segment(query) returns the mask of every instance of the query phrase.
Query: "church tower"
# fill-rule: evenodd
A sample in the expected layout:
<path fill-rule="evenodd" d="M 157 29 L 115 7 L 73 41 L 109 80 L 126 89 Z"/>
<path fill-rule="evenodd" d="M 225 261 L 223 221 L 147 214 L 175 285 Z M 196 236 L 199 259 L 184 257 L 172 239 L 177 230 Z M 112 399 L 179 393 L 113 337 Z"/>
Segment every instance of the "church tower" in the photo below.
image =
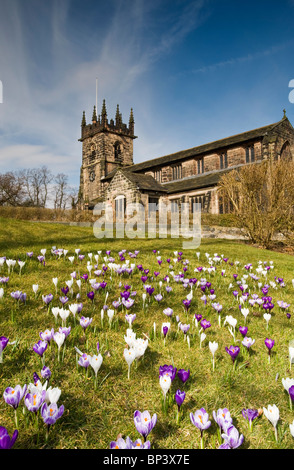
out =
<path fill-rule="evenodd" d="M 133 164 L 133 141 L 136 137 L 134 134 L 134 121 L 133 110 L 131 109 L 128 126 L 123 123 L 122 116 L 119 109 L 119 105 L 117 105 L 115 120 L 112 119 L 108 120 L 105 100 L 103 100 L 101 115 L 97 116 L 96 106 L 94 106 L 91 123 L 87 124 L 84 111 L 81 124 L 81 138 L 78 140 L 82 142 L 82 163 L 80 177 L 79 205 L 81 209 L 93 209 L 96 203 L 103 200 L 103 192 L 101 179 L 119 167 L 129 166 Z"/>

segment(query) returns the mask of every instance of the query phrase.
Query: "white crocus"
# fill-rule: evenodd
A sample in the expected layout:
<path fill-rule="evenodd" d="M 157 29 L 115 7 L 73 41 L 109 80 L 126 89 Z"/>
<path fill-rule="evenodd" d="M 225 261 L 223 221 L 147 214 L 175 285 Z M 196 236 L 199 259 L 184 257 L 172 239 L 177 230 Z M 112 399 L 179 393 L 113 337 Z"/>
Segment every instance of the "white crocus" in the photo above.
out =
<path fill-rule="evenodd" d="M 242 307 L 241 312 L 245 319 L 245 323 L 246 325 L 246 320 L 249 313 L 249 309 L 247 308 L 243 308 Z"/>
<path fill-rule="evenodd" d="M 277 424 L 279 420 L 279 411 L 278 407 L 274 404 L 275 405 L 268 405 L 268 408 L 263 407 L 263 410 L 264 414 L 269 421 L 270 421 L 274 428 L 276 442 L 278 439 L 277 428 Z"/>
<path fill-rule="evenodd" d="M 113 309 L 108 309 L 107 312 L 108 317 L 109 321 L 109 325 L 111 326 L 114 316 L 114 312 L 115 313 Z"/>
<path fill-rule="evenodd" d="M 124 357 L 128 365 L 128 379 L 130 379 L 130 371 L 132 362 L 134 361 L 136 357 L 136 353 L 134 348 L 125 348 L 124 351 Z"/>
<path fill-rule="evenodd" d="M 268 329 L 268 325 L 271 318 L 271 314 L 267 313 L 263 313 L 265 314 L 263 316 L 266 322 L 266 329 Z"/>
<path fill-rule="evenodd" d="M 206 338 L 206 334 L 205 333 L 201 333 L 200 338 L 200 349 L 202 347 L 202 343 Z"/>
<path fill-rule="evenodd" d="M 56 277 L 57 278 L 53 278 L 52 281 L 55 287 L 56 291 L 57 294 L 57 292 L 58 278 Z"/>
<path fill-rule="evenodd" d="M 57 317 L 59 313 L 59 307 L 53 307 L 52 306 L 51 311 L 53 314 L 55 318 L 56 321 L 57 319 Z"/>
<path fill-rule="evenodd" d="M 53 336 L 53 338 L 56 343 L 58 347 L 58 361 L 60 361 L 60 350 L 65 340 L 65 333 L 55 332 Z"/>
<path fill-rule="evenodd" d="M 45 400 L 48 404 L 55 403 L 57 403 L 60 397 L 61 393 L 61 389 L 60 389 L 57 387 L 53 388 L 50 386 L 46 391 L 46 395 Z"/>
<path fill-rule="evenodd" d="M 75 317 L 78 311 L 79 305 L 77 304 L 69 304 L 68 308 L 69 308 L 70 311 L 73 315 L 75 319 Z"/>
<path fill-rule="evenodd" d="M 160 377 L 160 386 L 162 390 L 164 397 L 164 402 L 166 398 L 166 395 L 171 385 L 171 377 L 169 375 L 165 375 Z"/>
<path fill-rule="evenodd" d="M 33 286 L 32 284 L 32 289 L 35 294 L 36 295 L 39 288 L 39 285 L 38 284 L 34 284 Z"/>
<path fill-rule="evenodd" d="M 4 294 L 4 288 L 1 287 L 0 290 L 0 300 L 3 298 Z"/>
<path fill-rule="evenodd" d="M 294 348 L 293 346 L 289 346 L 289 355 L 290 367 L 290 371 L 291 369 L 291 365 L 294 359 Z"/>
<path fill-rule="evenodd" d="M 70 315 L 70 311 L 66 309 L 60 308 L 59 311 L 59 315 L 62 320 L 63 325 L 67 324 L 66 323 L 66 321 L 69 315 Z"/>
<path fill-rule="evenodd" d="M 291 422 L 289 425 L 290 432 L 293 438 L 294 436 L 294 419 L 291 425 Z"/>
<path fill-rule="evenodd" d="M 94 371 L 95 375 L 96 379 L 97 378 L 97 374 L 102 364 L 103 360 L 103 358 L 101 354 L 97 354 L 99 355 L 95 355 L 90 358 L 90 364 Z"/>
<path fill-rule="evenodd" d="M 215 361 L 214 356 L 215 358 L 215 352 L 217 351 L 218 347 L 218 343 L 214 341 L 215 342 L 209 342 L 209 348 L 211 352 L 213 357 L 212 360 L 213 366 L 213 370 L 214 372 L 215 365 Z"/>
<path fill-rule="evenodd" d="M 124 337 L 125 341 L 129 347 L 134 347 L 136 339 L 136 332 L 135 334 L 131 328 L 127 329 L 126 334 Z"/>
<path fill-rule="evenodd" d="M 292 401 L 291 397 L 289 393 L 289 388 L 293 386 L 294 386 L 294 379 L 290 378 L 287 377 L 285 380 L 283 377 L 282 381 L 282 385 L 283 383 L 284 388 L 287 392 L 289 395 L 289 400 L 290 408 L 292 411 Z"/>

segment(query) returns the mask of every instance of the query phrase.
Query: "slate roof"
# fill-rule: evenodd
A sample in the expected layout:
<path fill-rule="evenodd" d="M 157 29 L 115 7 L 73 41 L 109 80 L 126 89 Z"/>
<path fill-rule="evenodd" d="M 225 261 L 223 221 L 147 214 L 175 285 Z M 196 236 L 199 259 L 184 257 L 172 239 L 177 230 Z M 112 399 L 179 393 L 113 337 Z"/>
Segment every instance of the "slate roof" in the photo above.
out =
<path fill-rule="evenodd" d="M 146 175 L 134 173 L 127 170 L 121 170 L 128 179 L 137 185 L 138 188 L 142 190 L 161 192 L 169 194 L 194 190 L 213 186 L 217 185 L 222 175 L 227 173 L 232 170 L 237 168 L 243 165 L 238 165 L 222 170 L 214 171 L 199 175 L 185 178 L 180 180 L 160 184 L 150 175 Z"/>
<path fill-rule="evenodd" d="M 185 150 L 139 163 L 131 166 L 133 172 L 141 171 L 161 165 L 168 164 L 191 157 L 200 155 L 209 152 L 241 143 L 265 136 L 277 126 L 281 121 L 249 131 L 238 134 L 202 145 Z"/>
<path fill-rule="evenodd" d="M 133 173 L 132 171 L 121 168 L 113 172 L 119 171 L 119 170 L 131 181 L 135 184 L 136 184 L 139 189 L 144 190 L 159 192 L 167 192 L 167 190 L 150 175 L 141 174 L 137 173 Z"/>

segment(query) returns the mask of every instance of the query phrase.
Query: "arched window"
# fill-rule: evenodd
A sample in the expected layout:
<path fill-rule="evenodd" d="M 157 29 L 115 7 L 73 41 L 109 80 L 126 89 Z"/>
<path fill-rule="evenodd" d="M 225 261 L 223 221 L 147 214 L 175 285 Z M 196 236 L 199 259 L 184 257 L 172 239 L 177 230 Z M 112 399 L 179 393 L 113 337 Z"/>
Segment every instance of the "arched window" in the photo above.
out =
<path fill-rule="evenodd" d="M 114 158 L 115 162 L 116 162 L 120 163 L 122 159 L 121 150 L 121 146 L 119 142 L 115 142 L 114 147 Z"/>
<path fill-rule="evenodd" d="M 292 158 L 290 147 L 290 145 L 288 141 L 286 141 L 283 145 L 280 152 L 280 159 L 284 159 L 289 160 Z"/>
<path fill-rule="evenodd" d="M 125 214 L 126 210 L 126 199 L 124 195 L 120 195 L 115 198 L 115 207 L 116 221 L 123 221 L 124 219 Z"/>

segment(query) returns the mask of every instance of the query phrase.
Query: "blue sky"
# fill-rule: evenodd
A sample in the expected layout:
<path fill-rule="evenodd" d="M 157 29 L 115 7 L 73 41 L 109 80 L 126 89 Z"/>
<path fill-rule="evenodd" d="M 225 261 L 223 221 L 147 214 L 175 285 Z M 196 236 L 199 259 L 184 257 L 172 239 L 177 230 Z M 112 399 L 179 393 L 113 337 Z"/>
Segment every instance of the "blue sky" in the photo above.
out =
<path fill-rule="evenodd" d="M 294 0 L 273 1 L 191 0 L 46 0 L 0 0 L 0 77 L 3 87 L 3 102 L 0 106 L 0 172 L 46 165 L 55 173 L 65 172 L 73 186 L 78 186 L 81 161 L 80 124 L 84 109 L 89 123 L 96 99 L 96 77 L 98 77 L 98 113 L 105 98 L 109 118 L 114 118 L 117 103 L 122 113 L 124 122 L 128 122 L 131 106 L 134 110 L 135 126 L 134 159 L 135 163 L 192 147 L 280 120 L 286 107 L 288 117 L 294 126 L 294 104 L 289 102 L 289 81 L 294 78 L 294 35 L 293 30 Z"/>

